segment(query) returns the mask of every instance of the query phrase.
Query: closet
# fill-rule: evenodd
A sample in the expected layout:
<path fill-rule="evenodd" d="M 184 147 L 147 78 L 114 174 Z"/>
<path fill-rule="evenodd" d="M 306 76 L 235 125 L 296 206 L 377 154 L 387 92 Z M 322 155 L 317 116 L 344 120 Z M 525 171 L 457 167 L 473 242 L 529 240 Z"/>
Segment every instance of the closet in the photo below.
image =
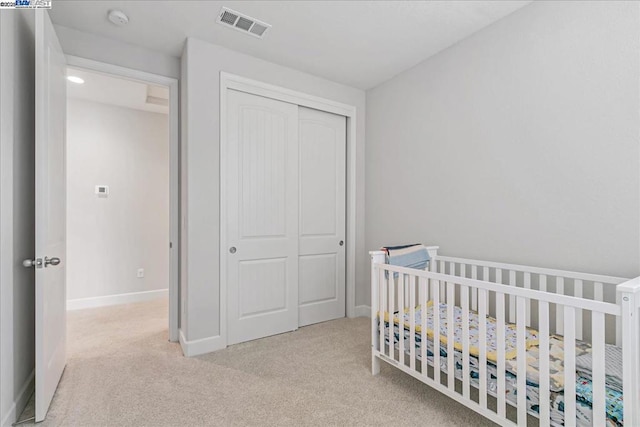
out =
<path fill-rule="evenodd" d="M 227 251 L 223 258 L 227 271 L 227 323 L 228 345 L 294 330 L 299 327 L 345 316 L 346 117 L 252 94 L 229 89 L 226 97 L 227 119 L 225 170 L 226 224 Z"/>

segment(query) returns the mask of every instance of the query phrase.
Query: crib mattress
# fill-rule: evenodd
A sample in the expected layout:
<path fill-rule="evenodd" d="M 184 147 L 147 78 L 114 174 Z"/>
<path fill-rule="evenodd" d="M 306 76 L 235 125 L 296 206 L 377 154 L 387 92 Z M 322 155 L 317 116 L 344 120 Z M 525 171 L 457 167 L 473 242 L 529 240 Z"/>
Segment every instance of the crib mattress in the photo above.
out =
<path fill-rule="evenodd" d="M 563 364 L 563 344 L 562 337 L 552 336 L 550 340 L 550 381 L 550 412 L 552 422 L 556 425 L 564 425 Z M 527 410 L 537 416 L 539 407 L 538 367 L 538 346 L 528 344 L 527 357 Z M 591 425 L 592 417 L 592 389 L 590 380 L 578 376 L 576 384 L 576 407 L 577 421 L 579 425 Z M 607 388 L 607 416 L 609 425 L 621 425 L 622 415 L 622 393 Z M 516 360 L 507 360 L 505 377 L 506 399 L 515 404 L 517 400 L 517 379 Z M 443 340 L 446 335 L 446 304 L 440 304 L 440 340 L 443 345 L 440 346 L 440 365 L 443 372 L 447 372 L 447 348 Z M 495 397 L 497 393 L 497 366 L 489 359 L 487 363 L 487 391 Z M 474 353 L 470 352 L 470 382 L 476 388 L 479 384 L 479 360 Z M 454 345 L 455 377 L 462 380 L 463 371 L 461 345 Z M 406 352 L 410 353 L 410 345 L 408 324 L 409 314 L 404 313 L 404 334 Z M 399 349 L 399 314 L 394 312 L 394 346 Z M 430 327 L 435 310 L 432 305 L 427 304 L 427 318 L 428 336 L 433 337 L 433 331 Z M 456 344 L 459 344 L 461 311 L 460 307 L 455 307 L 456 319 L 455 332 Z M 416 327 L 415 341 L 417 358 L 421 360 L 421 331 Z M 576 341 L 576 356 L 590 351 L 590 347 L 587 343 Z M 433 339 L 427 339 L 427 352 L 428 364 L 433 366 Z M 477 330 L 478 318 L 476 312 L 470 311 L 470 330 Z M 495 328 L 487 328 L 487 343 L 495 339 Z M 421 309 L 417 306 L 415 324 L 421 325 Z M 532 337 L 538 338 L 534 330 L 527 330 L 529 343 L 533 341 Z M 505 327 L 508 331 L 513 329 L 514 325 L 506 323 Z M 388 325 L 389 317 L 385 312 L 384 317 L 386 326 Z M 387 326 L 385 334 L 387 345 L 389 341 Z"/>

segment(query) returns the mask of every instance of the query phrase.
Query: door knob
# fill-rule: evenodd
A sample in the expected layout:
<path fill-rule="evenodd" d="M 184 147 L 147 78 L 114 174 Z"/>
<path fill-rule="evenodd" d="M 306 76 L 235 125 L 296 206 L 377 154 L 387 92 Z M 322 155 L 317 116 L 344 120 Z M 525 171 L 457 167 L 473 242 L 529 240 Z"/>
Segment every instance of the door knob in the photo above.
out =
<path fill-rule="evenodd" d="M 235 254 L 236 252 L 236 247 L 231 247 L 229 250 L 229 251 L 231 254 Z"/>
<path fill-rule="evenodd" d="M 60 259 L 56 257 L 48 258 L 50 257 L 45 257 L 44 262 L 45 267 L 48 267 L 49 265 L 56 266 L 60 264 Z"/>
<path fill-rule="evenodd" d="M 34 259 L 25 259 L 22 263 L 22 265 L 26 268 L 42 268 L 42 260 L 41 258 L 38 258 Z"/>
<path fill-rule="evenodd" d="M 342 239 L 339 243 L 340 246 L 343 246 L 344 245 L 344 241 Z"/>

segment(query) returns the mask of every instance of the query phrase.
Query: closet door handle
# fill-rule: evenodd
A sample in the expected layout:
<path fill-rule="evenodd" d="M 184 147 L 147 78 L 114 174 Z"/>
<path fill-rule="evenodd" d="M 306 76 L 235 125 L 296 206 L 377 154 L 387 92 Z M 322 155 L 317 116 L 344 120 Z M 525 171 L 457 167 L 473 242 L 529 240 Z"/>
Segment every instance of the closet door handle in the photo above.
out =
<path fill-rule="evenodd" d="M 236 252 L 236 247 L 232 247 L 234 246 L 230 247 L 229 251 L 231 254 L 235 254 Z"/>
<path fill-rule="evenodd" d="M 60 258 L 55 257 L 49 258 L 50 257 L 45 257 L 45 261 L 44 263 L 45 267 L 48 267 L 49 265 L 56 266 L 60 264 Z"/>
<path fill-rule="evenodd" d="M 342 246 L 344 245 L 344 241 L 342 240 L 340 240 L 339 245 Z"/>

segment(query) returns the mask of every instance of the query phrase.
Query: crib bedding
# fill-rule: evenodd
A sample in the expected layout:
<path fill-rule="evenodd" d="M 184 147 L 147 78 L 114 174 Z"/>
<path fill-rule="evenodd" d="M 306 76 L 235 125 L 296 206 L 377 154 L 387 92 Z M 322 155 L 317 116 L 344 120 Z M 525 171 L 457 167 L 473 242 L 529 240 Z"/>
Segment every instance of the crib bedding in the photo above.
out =
<path fill-rule="evenodd" d="M 555 335 L 550 337 L 550 404 L 551 417 L 555 424 L 563 426 L 564 394 L 563 338 Z M 527 410 L 534 415 L 538 412 L 539 398 L 539 374 L 538 370 L 539 352 L 536 330 L 527 329 Z M 576 410 L 578 423 L 582 425 L 591 425 L 592 384 L 590 379 L 578 375 L 576 381 Z M 496 323 L 487 317 L 487 343 L 493 343 L 493 360 L 487 356 L 487 388 L 494 397 L 497 391 L 497 368 L 495 363 Z M 608 421 L 611 425 L 622 425 L 622 393 L 614 388 L 607 387 L 606 406 Z M 505 385 L 507 394 L 506 399 L 516 404 L 517 378 L 517 361 L 512 356 L 515 338 L 508 353 L 511 358 L 506 361 Z M 455 351 L 454 355 L 456 377 L 462 380 L 462 349 L 461 345 L 462 327 L 462 312 L 460 307 L 455 307 Z M 447 359 L 446 334 L 447 329 L 446 304 L 440 303 L 440 340 L 443 344 L 440 348 L 441 370 L 447 372 Z M 427 362 L 433 366 L 433 304 L 427 303 L 427 334 L 431 339 L 427 340 Z M 470 368 L 471 382 L 474 386 L 478 386 L 479 370 L 478 350 L 476 346 L 475 351 L 470 351 Z M 470 340 L 473 335 L 477 343 L 478 332 L 478 314 L 471 310 L 469 314 L 470 326 Z M 576 357 L 591 353 L 590 344 L 576 340 Z M 405 350 L 410 351 L 408 312 L 404 314 L 404 326 Z M 399 342 L 399 313 L 394 313 L 394 344 L 397 349 Z M 416 326 L 415 344 L 417 349 L 421 349 L 421 330 Z M 515 334 L 515 324 L 505 324 L 505 338 L 511 333 Z M 422 310 L 416 307 L 415 324 L 420 326 Z M 388 326 L 389 316 L 385 313 L 385 325 Z M 388 328 L 385 328 L 385 337 L 388 345 Z M 420 359 L 420 351 L 416 351 L 417 358 Z M 510 344 L 507 340 L 507 350 Z M 477 331 L 472 335 L 471 330 Z M 489 327 L 490 322 L 493 326 Z"/>
<path fill-rule="evenodd" d="M 564 371 L 563 366 L 564 344 L 562 336 L 550 335 L 549 363 L 550 391 L 562 391 L 564 387 Z M 539 383 L 539 359 L 538 334 L 536 330 L 528 328 L 526 340 L 527 354 L 527 380 L 535 384 Z M 517 371 L 516 348 L 517 339 L 516 326 L 513 324 L 505 323 L 505 340 L 506 344 L 505 353 L 507 370 L 516 375 Z M 487 349 L 487 360 L 497 362 L 497 321 L 491 317 L 487 317 L 487 330 L 486 335 Z M 476 311 L 469 310 L 469 335 L 471 344 L 469 351 L 472 356 L 479 356 L 479 351 L 477 347 L 479 332 L 478 323 L 479 317 Z M 462 309 L 455 305 L 454 310 L 455 329 L 454 334 L 455 341 L 454 348 L 462 352 Z M 447 303 L 440 303 L 440 342 L 446 346 L 447 342 Z M 433 340 L 434 315 L 433 302 L 429 301 L 426 305 L 427 319 L 427 336 Z M 591 353 L 591 348 L 589 344 L 576 340 L 576 357 Z M 421 333 L 421 323 L 422 310 L 420 306 L 415 308 L 415 317 L 416 333 Z M 404 314 L 404 326 L 409 330 L 409 318 L 410 314 L 407 309 Z M 398 313 L 394 313 L 394 324 L 399 324 Z M 385 321 L 388 321 L 388 315 L 385 311 Z"/>
<path fill-rule="evenodd" d="M 497 320 L 491 317 L 487 317 L 486 328 L 486 358 L 491 361 L 497 361 L 497 332 L 498 324 Z M 476 311 L 469 310 L 469 325 L 470 355 L 479 356 L 479 317 Z M 517 333 L 515 324 L 505 324 L 505 339 L 506 343 L 505 356 L 507 360 L 514 359 L 517 354 Z M 462 308 L 454 305 L 454 346 L 456 350 L 462 351 L 462 313 Z M 447 303 L 439 303 L 440 334 L 440 341 L 443 345 L 447 346 Z M 427 336 L 433 339 L 435 325 L 433 301 L 428 301 L 426 305 L 427 327 Z M 526 344 L 527 348 L 537 345 L 539 341 L 537 331 L 527 328 Z M 421 332 L 422 307 L 418 306 L 415 310 L 415 318 L 416 332 Z M 410 311 L 406 310 L 403 317 L 404 326 L 409 329 L 409 321 Z M 394 323 L 399 324 L 398 313 L 394 313 Z M 384 312 L 385 320 L 388 322 L 388 313 Z"/>
<path fill-rule="evenodd" d="M 563 397 L 562 393 L 550 392 L 550 416 L 553 423 L 558 426 L 563 426 Z M 534 416 L 538 414 L 539 396 L 537 385 L 527 383 L 527 411 Z M 511 373 L 505 372 L 505 384 L 506 400 L 515 405 L 517 401 L 517 377 Z M 576 401 L 576 408 L 577 420 L 579 425 L 591 425 L 591 408 L 586 402 Z M 497 369 L 492 363 L 487 362 L 487 393 L 497 398 Z M 470 382 L 472 386 L 479 387 L 479 365 L 477 357 L 470 357 Z M 462 380 L 463 372 L 462 353 L 456 350 L 454 354 L 455 360 L 454 372 L 457 379 Z M 441 346 L 440 351 L 440 363 L 441 371 L 446 373 L 448 368 L 447 350 Z M 427 354 L 428 364 L 433 367 L 433 340 L 427 340 Z M 420 338 L 416 336 L 416 358 L 422 362 Z M 399 348 L 399 333 L 396 325 L 394 336 L 395 349 Z M 409 331 L 405 330 L 405 347 L 407 354 L 409 351 Z M 389 344 L 387 331 L 385 331 L 385 343 Z"/>
<path fill-rule="evenodd" d="M 606 383 L 611 388 L 622 393 L 623 389 L 623 376 L 622 369 L 623 359 L 621 347 L 609 344 L 605 344 L 605 363 Z M 576 370 L 580 375 L 582 377 L 590 380 L 592 377 L 592 366 L 593 361 L 591 352 L 576 356 Z"/>

